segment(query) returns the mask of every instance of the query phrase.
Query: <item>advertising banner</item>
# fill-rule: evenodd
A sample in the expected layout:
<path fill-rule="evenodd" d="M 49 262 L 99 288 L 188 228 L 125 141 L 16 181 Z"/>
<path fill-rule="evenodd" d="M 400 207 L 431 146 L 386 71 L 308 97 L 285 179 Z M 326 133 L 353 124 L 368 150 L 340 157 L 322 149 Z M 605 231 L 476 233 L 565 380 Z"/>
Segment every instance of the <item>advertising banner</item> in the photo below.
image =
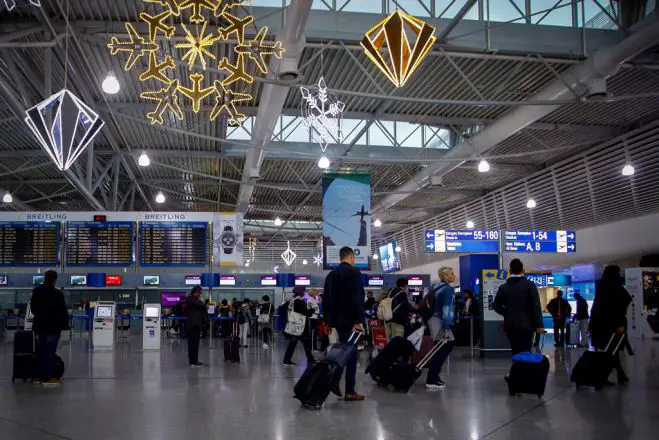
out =
<path fill-rule="evenodd" d="M 371 230 L 370 210 L 371 201 L 370 174 L 326 174 L 323 178 L 323 227 L 324 269 L 328 270 L 335 268 L 339 265 L 339 252 L 342 247 L 349 246 L 355 250 L 355 266 L 360 269 L 370 270 Z"/>
<path fill-rule="evenodd" d="M 242 266 L 244 261 L 243 258 L 243 214 L 235 212 L 223 212 L 214 214 L 213 219 L 213 248 L 214 264 L 219 264 L 220 267 Z"/>

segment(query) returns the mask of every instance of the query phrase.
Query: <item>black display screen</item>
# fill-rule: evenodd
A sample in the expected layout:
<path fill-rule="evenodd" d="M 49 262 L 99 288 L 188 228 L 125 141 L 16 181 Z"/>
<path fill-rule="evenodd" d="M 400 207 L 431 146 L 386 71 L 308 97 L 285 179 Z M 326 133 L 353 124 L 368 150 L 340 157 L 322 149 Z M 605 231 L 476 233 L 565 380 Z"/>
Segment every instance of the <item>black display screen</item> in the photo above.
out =
<path fill-rule="evenodd" d="M 140 222 L 140 266 L 178 266 L 183 267 L 204 266 L 208 264 L 209 249 L 208 236 L 208 224 L 204 222 Z"/>
<path fill-rule="evenodd" d="M 47 222 L 0 222 L 0 266 L 30 267 L 49 266 L 59 266 L 59 260 L 60 224 Z"/>
<path fill-rule="evenodd" d="M 97 266 L 101 267 L 126 266 L 131 266 L 133 262 L 133 232 L 134 228 L 132 222 L 67 222 L 66 261 L 67 266 Z"/>

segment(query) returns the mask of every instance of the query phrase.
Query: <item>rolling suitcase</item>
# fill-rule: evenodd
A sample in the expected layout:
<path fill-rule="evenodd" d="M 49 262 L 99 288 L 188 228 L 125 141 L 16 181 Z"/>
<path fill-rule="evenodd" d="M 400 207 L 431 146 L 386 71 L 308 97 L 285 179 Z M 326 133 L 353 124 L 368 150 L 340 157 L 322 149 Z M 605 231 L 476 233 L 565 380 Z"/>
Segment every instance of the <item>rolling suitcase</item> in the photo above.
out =
<path fill-rule="evenodd" d="M 65 372 L 65 365 L 62 359 L 59 355 L 55 354 L 53 360 L 53 377 L 56 379 L 61 379 L 63 376 Z"/>
<path fill-rule="evenodd" d="M 435 345 L 435 342 L 432 336 L 424 335 L 421 341 L 421 345 L 419 350 L 414 352 L 411 359 L 411 364 L 418 364 L 427 356 L 430 351 L 434 349 Z"/>
<path fill-rule="evenodd" d="M 237 323 L 233 327 L 232 334 L 224 339 L 223 343 L 224 345 L 224 362 L 239 363 L 240 361 L 240 354 L 239 350 L 241 345 L 240 339 L 237 335 Z"/>
<path fill-rule="evenodd" d="M 533 394 L 541 398 L 545 391 L 546 384 L 549 371 L 549 359 L 541 353 L 522 352 L 517 354 L 512 357 L 513 363 L 509 375 L 506 379 L 508 386 L 510 395 L 525 394 Z"/>
<path fill-rule="evenodd" d="M 349 359 L 357 350 L 357 343 L 361 334 L 362 333 L 354 332 L 346 344 L 335 344 L 324 359 L 309 366 L 307 368 L 294 387 L 294 398 L 298 399 L 304 405 L 319 410 L 331 391 L 339 382 L 344 368 Z"/>
<path fill-rule="evenodd" d="M 426 366 L 437 352 L 442 348 L 445 343 L 444 341 L 439 341 L 433 346 L 419 362 L 415 364 L 399 362 L 394 363 L 388 371 L 387 383 L 392 385 L 397 392 L 408 392 L 422 373 L 422 369 Z"/>
<path fill-rule="evenodd" d="M 575 320 L 576 321 L 571 321 L 567 324 L 566 331 L 566 345 L 575 346 L 579 345 L 580 326 L 579 322 Z"/>
<path fill-rule="evenodd" d="M 22 379 L 24 382 L 34 377 L 36 364 L 34 352 L 34 334 L 30 331 L 19 331 L 21 330 L 15 332 L 13 351 L 13 365 L 12 382 L 18 379 Z"/>
<path fill-rule="evenodd" d="M 389 376 L 388 372 L 392 365 L 400 359 L 407 363 L 415 351 L 414 345 L 405 338 L 399 336 L 393 338 L 384 349 L 382 349 L 366 368 L 365 373 L 370 375 L 378 385 L 387 387 L 388 383 L 387 380 Z"/>
<path fill-rule="evenodd" d="M 595 351 L 585 351 L 573 369 L 571 375 L 571 382 L 575 383 L 576 387 L 585 386 L 593 387 L 598 390 L 604 386 L 608 378 L 614 367 L 614 356 L 618 351 L 622 343 L 625 339 L 625 334 L 620 337 L 614 351 L 609 350 L 616 336 L 614 332 L 604 351 L 599 352 Z"/>

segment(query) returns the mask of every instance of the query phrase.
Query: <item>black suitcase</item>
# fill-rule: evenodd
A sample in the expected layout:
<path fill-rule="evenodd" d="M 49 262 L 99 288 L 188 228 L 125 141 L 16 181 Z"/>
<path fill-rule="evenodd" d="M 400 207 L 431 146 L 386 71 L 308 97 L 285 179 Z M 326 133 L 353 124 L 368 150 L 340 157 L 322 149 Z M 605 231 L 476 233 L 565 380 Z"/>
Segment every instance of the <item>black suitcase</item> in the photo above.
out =
<path fill-rule="evenodd" d="M 22 379 L 24 382 L 34 377 L 36 364 L 34 352 L 34 334 L 30 331 L 16 331 L 14 340 L 13 355 L 13 368 L 12 381 L 18 379 Z"/>
<path fill-rule="evenodd" d="M 444 341 L 438 341 L 426 355 L 416 364 L 412 364 L 404 362 L 395 362 L 389 369 L 385 380 L 387 384 L 391 384 L 396 392 L 408 392 L 422 373 L 422 371 L 438 351 L 442 348 L 445 343 Z"/>
<path fill-rule="evenodd" d="M 403 363 L 408 363 L 415 350 L 414 345 L 404 337 L 397 336 L 391 339 L 385 348 L 379 352 L 377 356 L 370 362 L 365 371 L 366 374 L 369 374 L 378 385 L 386 387 L 388 384 L 389 370 L 397 361 L 402 360 Z"/>
<path fill-rule="evenodd" d="M 525 394 L 532 394 L 536 395 L 540 398 L 544 394 L 549 370 L 549 360 L 546 356 L 537 354 L 543 358 L 538 362 L 514 361 L 507 380 L 510 395 Z"/>
<path fill-rule="evenodd" d="M 61 379 L 63 376 L 65 372 L 65 365 L 62 359 L 59 355 L 55 354 L 53 360 L 53 377 L 56 379 Z"/>
<path fill-rule="evenodd" d="M 609 341 L 604 351 L 599 352 L 595 351 L 588 351 L 584 352 L 574 367 L 571 374 L 571 382 L 575 383 L 576 387 L 585 386 L 593 387 L 598 390 L 604 386 L 608 378 L 614 367 L 614 355 L 619 349 L 622 343 L 625 339 L 625 334 L 620 337 L 614 351 L 608 351 L 616 335 L 614 334 Z"/>
<path fill-rule="evenodd" d="M 234 325 L 234 330 L 232 334 L 224 339 L 224 358 L 225 362 L 238 363 L 240 362 L 240 351 L 241 343 L 240 339 L 237 335 L 237 325 Z"/>

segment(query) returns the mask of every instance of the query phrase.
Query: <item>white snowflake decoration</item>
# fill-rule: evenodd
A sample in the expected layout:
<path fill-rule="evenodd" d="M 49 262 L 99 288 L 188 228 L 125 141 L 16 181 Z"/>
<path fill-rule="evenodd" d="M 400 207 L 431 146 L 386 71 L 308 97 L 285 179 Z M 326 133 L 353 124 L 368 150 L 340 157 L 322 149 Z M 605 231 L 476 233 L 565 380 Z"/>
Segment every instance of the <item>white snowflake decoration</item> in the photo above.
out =
<path fill-rule="evenodd" d="M 346 105 L 337 99 L 335 95 L 328 93 L 326 84 L 324 79 L 321 75 L 318 85 L 318 89 L 317 93 L 313 93 L 308 89 L 304 87 L 300 88 L 303 97 L 302 106 L 302 115 L 304 119 L 304 123 L 311 131 L 313 140 L 319 143 L 323 152 L 327 149 L 328 143 L 340 143 L 341 136 L 340 123 L 342 113 Z"/>
<path fill-rule="evenodd" d="M 320 254 L 313 256 L 314 260 L 314 264 L 318 265 L 317 266 L 317 267 L 321 267 L 323 264 L 323 258 L 321 254 Z"/>
<path fill-rule="evenodd" d="M 296 258 L 296 253 L 290 249 L 290 242 L 287 241 L 287 250 L 282 253 L 281 256 L 286 265 L 289 266 L 293 263 Z"/>

